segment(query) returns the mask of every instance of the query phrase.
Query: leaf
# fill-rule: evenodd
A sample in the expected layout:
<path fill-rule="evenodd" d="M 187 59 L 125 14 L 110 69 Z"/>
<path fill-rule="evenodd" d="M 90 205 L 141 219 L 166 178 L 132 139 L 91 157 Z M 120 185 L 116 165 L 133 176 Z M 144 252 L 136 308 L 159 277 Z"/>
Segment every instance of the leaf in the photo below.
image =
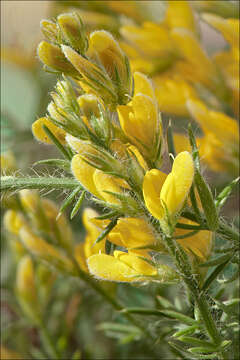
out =
<path fill-rule="evenodd" d="M 195 165 L 196 168 L 199 172 L 200 170 L 200 160 L 198 148 L 196 142 L 195 136 L 194 136 L 191 124 L 191 122 L 188 127 L 188 129 L 189 141 L 192 148 L 192 155 Z"/>
<path fill-rule="evenodd" d="M 81 186 L 78 186 L 76 189 L 71 192 L 69 196 L 65 199 L 60 208 L 59 213 L 60 214 L 71 204 L 75 197 L 82 188 Z"/>
<path fill-rule="evenodd" d="M 67 160 L 71 160 L 72 157 L 71 156 L 68 152 L 55 136 L 51 131 L 46 125 L 42 125 L 42 127 L 44 131 L 47 135 L 53 142 L 62 154 Z"/>
<path fill-rule="evenodd" d="M 117 223 L 118 218 L 117 217 L 113 219 L 112 220 L 98 237 L 95 242 L 94 244 L 96 244 L 103 240 L 116 225 Z"/>
<path fill-rule="evenodd" d="M 167 141 L 169 157 L 172 164 L 174 159 L 176 157 L 176 153 L 174 143 L 173 135 L 172 131 L 172 127 L 171 120 L 169 120 L 169 122 L 167 130 Z M 173 157 L 169 155 L 172 154 L 173 156 Z"/>
<path fill-rule="evenodd" d="M 46 160 L 41 160 L 34 163 L 33 166 L 43 165 L 47 165 L 59 167 L 66 171 L 70 172 L 70 162 L 68 160 L 60 159 L 44 159 Z"/>
<path fill-rule="evenodd" d="M 211 191 L 209 187 L 202 176 L 198 170 L 197 168 L 195 171 L 195 182 L 201 202 L 206 218 L 207 224 L 210 230 L 215 231 L 218 227 L 218 215 Z"/>
<path fill-rule="evenodd" d="M 201 264 L 199 264 L 200 267 L 204 267 L 217 266 L 215 265 L 221 264 L 228 260 L 232 257 L 232 254 L 227 254 L 223 255 L 215 259 L 210 260 Z"/>
<path fill-rule="evenodd" d="M 72 220 L 79 210 L 81 206 L 85 196 L 86 192 L 87 191 L 82 191 L 82 192 L 73 209 L 72 210 L 71 214 L 70 215 L 70 219 Z"/>
<path fill-rule="evenodd" d="M 180 321 L 182 323 L 189 325 L 195 325 L 199 324 L 196 320 L 185 315 L 181 313 L 171 310 L 161 310 L 153 309 L 138 307 L 134 307 L 130 308 L 126 308 L 120 311 L 124 313 L 126 312 L 129 313 L 133 313 L 141 315 L 147 315 L 151 316 L 152 315 L 159 316 L 163 316 L 176 320 Z"/>
<path fill-rule="evenodd" d="M 206 291 L 212 283 L 223 270 L 228 263 L 229 263 L 230 259 L 229 257 L 226 261 L 218 265 L 215 269 L 208 277 L 205 281 L 202 287 L 202 291 Z"/>

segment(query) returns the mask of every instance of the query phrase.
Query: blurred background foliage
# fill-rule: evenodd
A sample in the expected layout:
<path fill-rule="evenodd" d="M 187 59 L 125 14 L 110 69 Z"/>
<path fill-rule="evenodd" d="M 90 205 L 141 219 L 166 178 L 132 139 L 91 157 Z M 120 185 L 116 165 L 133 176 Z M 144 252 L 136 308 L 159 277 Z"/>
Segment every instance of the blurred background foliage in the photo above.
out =
<path fill-rule="evenodd" d="M 159 22 L 163 19 L 166 5 L 166 1 L 141 1 L 135 9 L 134 1 L 21 1 L 1 1 L 1 44 L 2 48 L 1 85 L 1 152 L 12 151 L 16 158 L 18 168 L 31 172 L 36 171 L 28 169 L 30 164 L 47 157 L 56 157 L 57 150 L 51 146 L 45 146 L 36 142 L 31 133 L 31 124 L 39 117 L 44 115 L 50 99 L 49 93 L 56 81 L 55 75 L 44 72 L 36 56 L 36 48 L 41 36 L 39 24 L 42 18 L 53 18 L 62 12 L 77 8 L 87 24 L 87 31 L 105 28 L 119 38 L 119 25 L 133 22 L 141 23 L 143 19 Z M 50 293 L 50 299 L 45 310 L 45 319 L 57 343 L 58 348 L 68 358 L 76 359 L 146 359 L 154 355 L 141 342 L 135 341 L 132 333 L 123 328 L 113 329 L 109 324 L 117 319 L 121 324 L 122 318 L 110 309 L 109 305 L 103 303 L 102 299 L 83 284 L 60 275 Z M 2 344 L 9 349 L 15 349 L 27 359 L 47 359 L 47 355 L 41 350 L 38 330 L 23 318 L 18 304 L 13 296 L 16 262 L 11 255 L 11 242 L 7 241 L 4 233 L 2 233 L 1 250 L 1 314 Z M 183 312 L 188 302 L 187 295 L 181 290 L 181 286 L 170 287 L 166 285 L 145 287 L 121 285 L 117 289 L 110 283 L 108 291 L 118 291 L 118 296 L 128 306 L 138 306 L 151 307 L 160 305 L 155 300 L 159 295 L 169 298 L 182 291 L 182 302 L 177 297 L 175 306 Z M 233 7 L 226 6 L 227 1 L 191 1 L 196 10 L 217 13 L 221 16 L 228 17 L 236 16 L 238 1 L 233 2 Z M 214 30 L 205 24 L 201 24 L 204 45 L 212 53 L 227 46 L 222 37 Z M 225 206 L 224 215 L 230 218 L 236 215 L 238 204 L 237 189 Z M 206 169 L 207 178 L 214 183 L 216 189 L 226 183 L 228 179 L 224 174 L 220 176 Z M 71 222 L 78 238 L 84 236 L 81 219 L 81 213 Z M 159 359 L 165 359 L 170 355 L 162 333 L 158 341 L 160 345 Z M 16 353 L 1 349 L 1 358 L 22 358 Z M 154 321 L 152 326 L 148 317 L 145 326 L 162 328 L 165 320 Z M 219 285 L 218 292 L 226 293 L 233 290 L 232 285 Z M 168 321 L 169 326 L 164 326 L 165 331 L 170 333 L 174 322 Z M 183 117 L 179 126 L 186 128 L 187 119 Z M 228 278 L 234 271 L 229 266 L 226 271 Z M 62 196 L 58 194 L 58 201 L 62 200 Z M 104 336 L 103 328 L 108 336 Z M 57 198 L 55 194 L 50 196 Z M 87 199 L 84 205 L 88 205 Z"/>

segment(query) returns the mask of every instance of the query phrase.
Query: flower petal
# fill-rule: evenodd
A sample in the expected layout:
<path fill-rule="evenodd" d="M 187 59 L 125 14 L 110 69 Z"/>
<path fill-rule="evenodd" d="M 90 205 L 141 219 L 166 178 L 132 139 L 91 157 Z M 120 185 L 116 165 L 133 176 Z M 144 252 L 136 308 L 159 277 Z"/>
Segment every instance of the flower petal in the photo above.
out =
<path fill-rule="evenodd" d="M 160 201 L 160 194 L 163 184 L 167 177 L 167 175 L 162 172 L 161 171 L 156 169 L 153 169 L 147 172 L 146 172 L 143 183 L 143 194 L 146 206 L 153 216 L 159 219 L 161 219 L 164 215 L 164 210 Z"/>

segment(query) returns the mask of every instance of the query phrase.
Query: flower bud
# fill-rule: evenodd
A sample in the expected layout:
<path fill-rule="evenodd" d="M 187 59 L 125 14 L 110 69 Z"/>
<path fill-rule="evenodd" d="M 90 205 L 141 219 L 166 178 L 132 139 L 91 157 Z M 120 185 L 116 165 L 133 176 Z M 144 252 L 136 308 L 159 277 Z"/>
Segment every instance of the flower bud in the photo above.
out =
<path fill-rule="evenodd" d="M 37 291 L 35 281 L 34 270 L 33 263 L 29 255 L 25 255 L 18 264 L 17 271 L 16 288 L 19 301 L 23 309 L 27 316 L 35 322 L 38 321 L 38 314 L 39 308 L 38 310 Z"/>
<path fill-rule="evenodd" d="M 22 226 L 26 225 L 26 222 L 23 216 L 19 213 L 13 210 L 9 210 L 5 212 L 3 220 L 5 228 L 10 232 L 13 234 L 18 235 L 20 230 Z"/>
<path fill-rule="evenodd" d="M 88 42 L 87 38 L 85 34 L 85 29 L 82 21 L 79 15 L 75 12 L 76 13 L 68 13 L 59 15 L 57 19 L 58 24 L 65 40 L 70 46 L 81 54 L 83 54 L 87 51 L 88 47 Z"/>
<path fill-rule="evenodd" d="M 27 249 L 34 255 L 41 260 L 43 260 L 50 264 L 54 265 L 58 270 L 74 274 L 74 270 L 73 265 L 60 251 L 60 250 L 45 241 L 44 239 L 37 236 L 26 226 L 21 228 L 20 233 L 20 237 L 22 242 Z"/>
<path fill-rule="evenodd" d="M 38 49 L 38 55 L 40 59 L 44 64 L 53 69 L 64 74 L 69 75 L 75 78 L 79 78 L 79 74 L 69 61 L 66 58 L 59 47 L 45 41 L 43 41 L 39 44 Z"/>
<path fill-rule="evenodd" d="M 57 43 L 58 41 L 59 36 L 58 32 L 58 28 L 56 24 L 54 22 L 47 20 L 43 19 L 40 23 L 41 30 L 44 35 L 48 41 L 49 40 L 50 42 Z"/>
<path fill-rule="evenodd" d="M 100 97 L 108 104 L 117 104 L 117 96 L 114 85 L 109 77 L 107 73 L 87 59 L 79 54 L 70 47 L 62 44 L 62 50 L 66 57 L 68 59 L 83 78 L 81 82 L 85 83 L 89 88 L 95 95 Z"/>
<path fill-rule="evenodd" d="M 53 124 L 48 118 L 44 117 L 42 117 L 35 121 L 32 125 L 32 130 L 33 134 L 36 138 L 38 140 L 47 144 L 53 144 L 52 140 L 51 140 L 45 132 L 43 128 L 43 125 L 47 126 L 49 129 L 59 141 L 60 143 L 64 144 L 65 142 L 65 138 L 66 132 L 62 129 Z"/>

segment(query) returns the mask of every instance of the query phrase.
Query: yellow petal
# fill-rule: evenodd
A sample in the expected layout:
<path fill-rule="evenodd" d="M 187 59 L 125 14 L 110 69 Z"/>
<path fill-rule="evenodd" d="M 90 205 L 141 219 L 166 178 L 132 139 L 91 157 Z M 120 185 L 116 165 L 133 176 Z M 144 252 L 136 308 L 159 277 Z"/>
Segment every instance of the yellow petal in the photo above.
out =
<path fill-rule="evenodd" d="M 193 252 L 196 256 L 197 256 L 203 261 L 207 260 L 211 253 L 212 247 L 212 240 L 213 236 L 212 232 L 208 231 L 199 231 L 198 233 L 192 236 L 182 239 L 178 239 L 177 242 L 182 246 L 183 246 L 185 250 Z M 174 235 L 179 236 L 185 235 L 190 231 L 184 229 L 176 228 Z M 189 220 L 184 219 L 183 223 L 191 225 L 196 225 L 196 223 Z"/>
<path fill-rule="evenodd" d="M 168 176 L 162 188 L 160 196 L 161 201 L 166 204 L 169 214 L 172 215 L 177 214 L 183 205 L 187 197 L 193 181 L 194 175 L 194 165 L 191 154 L 185 151 L 178 154 L 174 161 L 171 173 Z"/>
<path fill-rule="evenodd" d="M 97 150 L 91 146 L 91 144 L 85 141 L 79 139 L 69 134 L 67 134 L 66 137 L 66 141 L 68 144 L 73 150 L 81 155 L 88 153 L 95 155 L 98 154 Z"/>
<path fill-rule="evenodd" d="M 88 272 L 88 268 L 87 266 L 85 254 L 84 247 L 85 244 L 83 242 L 76 245 L 74 251 L 74 255 L 80 267 L 83 271 Z"/>
<path fill-rule="evenodd" d="M 157 272 L 155 268 L 147 262 L 132 253 L 128 253 L 120 251 L 114 251 L 114 257 L 118 259 L 130 267 L 134 270 L 140 275 L 153 276 L 157 274 Z"/>
<path fill-rule="evenodd" d="M 184 61 L 178 61 L 178 67 L 179 71 L 184 75 L 191 75 L 194 81 L 195 76 L 195 82 L 199 81 L 208 86 L 213 86 L 212 79 L 216 77 L 215 67 L 206 53 L 202 48 L 197 40 L 190 31 L 182 28 L 174 29 L 171 32 L 172 37 L 175 42 L 175 46 L 177 47 L 180 54 L 184 59 Z"/>
<path fill-rule="evenodd" d="M 39 44 L 38 49 L 38 55 L 41 61 L 46 65 L 62 73 L 62 72 L 72 76 L 75 77 L 79 75 L 78 73 L 73 66 L 66 58 L 61 50 L 58 46 L 52 44 L 45 41 L 43 41 Z"/>
<path fill-rule="evenodd" d="M 141 93 L 141 94 L 146 95 L 153 99 L 155 98 L 153 87 L 153 86 L 150 80 L 147 76 L 139 72 L 134 72 L 133 76 L 134 80 L 134 95 Z"/>
<path fill-rule="evenodd" d="M 33 233 L 31 229 L 25 226 L 20 229 L 20 233 L 19 233 L 21 240 L 26 248 L 34 255 L 50 263 L 54 264 L 62 269 L 64 268 L 65 271 L 73 272 L 73 266 L 72 262 L 61 253 L 58 248 L 56 248 L 52 245 L 46 242 L 44 239 L 37 236 Z"/>
<path fill-rule="evenodd" d="M 59 141 L 60 143 L 65 144 L 65 138 L 66 132 L 62 129 L 53 124 L 52 122 L 45 117 L 41 118 L 40 118 L 33 123 L 32 126 L 32 131 L 34 136 L 40 141 L 49 144 L 53 144 L 52 140 L 47 135 L 42 127 L 44 125 L 48 127 L 49 129 Z"/>
<path fill-rule="evenodd" d="M 99 117 L 100 114 L 99 113 L 98 103 L 99 103 L 98 99 L 95 95 L 89 94 L 85 94 L 80 96 L 79 96 L 77 100 L 83 114 L 89 119 L 90 119 L 92 115 Z"/>
<path fill-rule="evenodd" d="M 133 277 L 139 274 L 130 267 L 116 258 L 112 256 L 104 254 L 100 254 L 98 255 L 94 255 L 89 257 L 87 262 L 88 264 L 89 272 L 97 278 L 109 281 L 126 282 L 140 281 L 139 277 L 138 279 Z"/>
<path fill-rule="evenodd" d="M 189 140 L 187 136 L 183 134 L 179 134 L 177 133 L 173 135 L 174 139 L 174 143 L 175 149 L 177 154 L 183 151 L 191 151 L 191 148 Z"/>
<path fill-rule="evenodd" d="M 34 298 L 34 293 L 36 297 L 36 291 L 34 277 L 34 268 L 33 263 L 30 256 L 29 255 L 25 255 L 21 260 L 18 265 L 17 271 L 16 286 L 19 293 L 20 291 L 21 295 L 23 295 Z"/>
<path fill-rule="evenodd" d="M 23 216 L 19 213 L 13 210 L 9 210 L 5 212 L 3 220 L 5 228 L 10 232 L 14 234 L 18 235 L 20 230 L 22 226 L 26 225 L 26 222 Z"/>
<path fill-rule="evenodd" d="M 140 142 L 147 146 L 151 149 L 154 141 L 156 130 L 158 116 L 157 109 L 156 105 L 152 99 L 146 95 L 139 94 L 134 96 L 130 106 L 117 106 L 120 124 L 124 132 L 132 141 L 135 145 L 139 147 L 139 142 Z"/>
<path fill-rule="evenodd" d="M 129 249 L 132 248 L 150 245 L 154 245 L 156 242 L 154 235 L 150 226 L 144 219 L 136 218 L 120 218 L 117 223 L 113 230 L 108 235 L 110 241 L 116 244 L 116 239 L 122 239 L 122 245 Z M 120 245 L 120 241 L 119 243 L 116 245 Z"/>
<path fill-rule="evenodd" d="M 176 1 L 171 0 L 167 2 L 166 21 L 167 25 L 171 28 L 185 28 L 193 32 L 194 34 L 196 31 L 196 25 L 194 17 L 194 14 L 188 1 L 180 1 L 178 0 Z"/>
<path fill-rule="evenodd" d="M 206 13 L 202 15 L 202 16 L 205 21 L 221 32 L 225 39 L 233 46 L 239 47 L 239 19 L 229 18 L 230 19 L 225 19 L 217 15 L 208 13 Z"/>
<path fill-rule="evenodd" d="M 101 234 L 104 229 L 104 223 L 102 229 L 101 227 L 96 225 L 96 222 L 93 222 L 94 218 L 98 216 L 97 212 L 90 208 L 86 208 L 83 213 L 83 222 L 85 229 L 86 227 L 87 234 L 84 243 L 84 254 L 86 259 L 90 256 L 94 254 L 103 253 L 105 252 L 105 239 L 96 244 L 94 244 L 97 239 L 97 237 Z M 98 225 L 100 222 L 99 220 Z"/>
<path fill-rule="evenodd" d="M 126 148 L 129 150 L 130 150 L 130 156 L 132 152 L 136 157 L 137 158 L 138 162 L 144 171 L 147 171 L 148 170 L 148 166 L 145 160 L 144 159 L 144 158 L 139 151 L 134 145 L 131 145 Z"/>
<path fill-rule="evenodd" d="M 231 145 L 238 142 L 239 138 L 239 128 L 237 122 L 232 118 L 223 113 L 215 111 L 210 110 L 205 106 L 203 102 L 196 100 L 190 99 L 187 103 L 188 108 L 191 114 L 194 118 L 202 127 L 204 131 L 213 133 L 223 144 L 226 143 L 229 145 Z"/>
<path fill-rule="evenodd" d="M 81 155 L 77 154 L 72 159 L 71 166 L 73 174 L 75 177 L 82 185 L 85 189 L 97 197 L 101 199 L 102 197 L 98 191 L 95 185 L 95 183 L 93 179 L 93 176 L 96 170 L 95 168 L 88 164 L 83 160 L 82 161 Z"/>
<path fill-rule="evenodd" d="M 94 173 L 93 177 L 94 183 L 98 192 L 104 200 L 110 203 L 119 205 L 120 202 L 121 201 L 112 195 L 105 192 L 106 191 L 108 191 L 122 194 L 123 192 L 122 188 L 126 188 L 129 189 L 129 185 L 123 180 L 113 176 L 105 173 L 97 169 Z"/>
<path fill-rule="evenodd" d="M 151 170 L 146 172 L 143 183 L 143 193 L 144 199 L 146 206 L 153 216 L 159 219 L 161 219 L 164 215 L 164 210 L 160 201 L 160 193 L 165 180 L 166 180 L 167 176 L 167 175 L 159 170 L 155 169 Z"/>
<path fill-rule="evenodd" d="M 180 77 L 175 77 L 170 74 L 167 76 L 161 75 L 154 77 L 154 82 L 156 89 L 155 91 L 157 100 L 158 102 L 160 111 L 170 113 L 175 115 L 184 116 L 188 115 L 188 110 L 186 106 L 186 102 L 189 98 L 193 98 L 197 96 L 196 92 L 192 86 Z"/>

